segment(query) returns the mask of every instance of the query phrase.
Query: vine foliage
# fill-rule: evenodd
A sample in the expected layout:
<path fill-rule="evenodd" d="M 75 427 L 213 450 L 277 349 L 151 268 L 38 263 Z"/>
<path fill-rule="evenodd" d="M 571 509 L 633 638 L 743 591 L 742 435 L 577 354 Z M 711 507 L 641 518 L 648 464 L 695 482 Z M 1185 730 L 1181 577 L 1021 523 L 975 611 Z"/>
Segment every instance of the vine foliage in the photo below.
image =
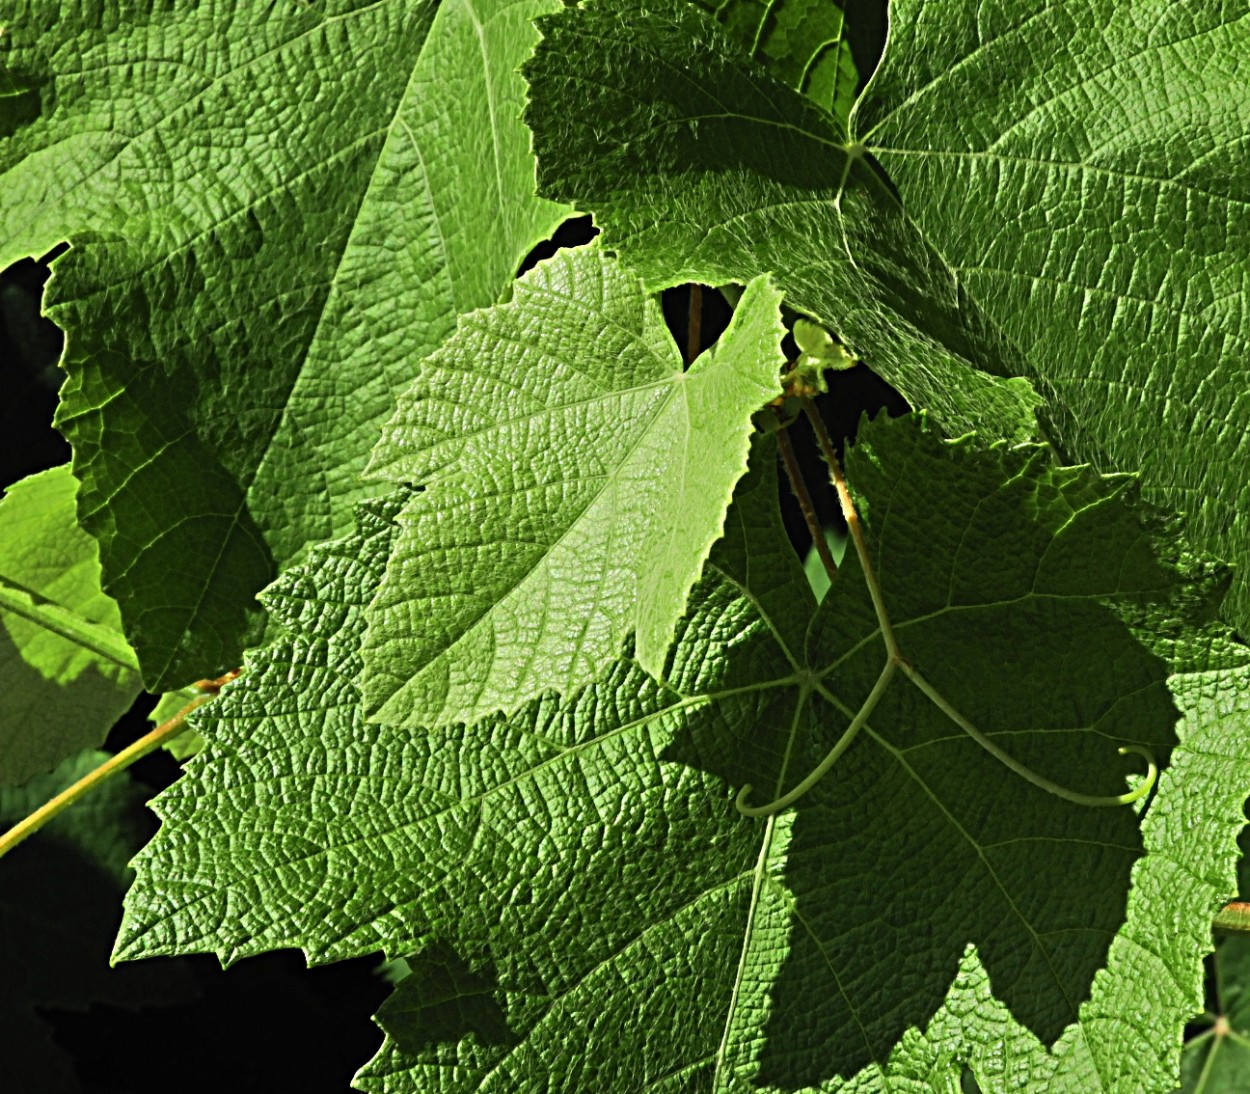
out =
<path fill-rule="evenodd" d="M 377 1018 L 387 1039 L 354 1080 L 362 1091 L 902 1091 L 940 1090 L 1171 1091 L 1179 1080 L 1182 1028 L 1199 1010 L 1213 914 L 1231 898 L 1250 767 L 1244 499 L 1250 468 L 1245 390 L 1249 7 L 1238 0 L 1144 18 L 1139 4 L 894 0 L 885 58 L 857 68 L 844 13 L 825 1 L 459 0 L 64 5 L 26 0 L 0 32 L 0 164 L 8 262 L 61 244 L 46 305 L 67 336 L 58 425 L 73 446 L 73 464 L 24 480 L 0 502 L 0 768 L 6 852 L 64 808 L 48 832 L 73 833 L 79 799 L 122 810 L 130 791 L 87 792 L 175 738 L 184 773 L 151 803 L 161 827 L 135 858 L 114 960 L 208 952 L 226 962 L 295 947 L 317 963 L 381 952 L 399 981 Z M 831 433 L 837 374 L 872 369 L 914 409 Z M 163 695 L 155 730 L 99 767 L 84 758 L 141 688 Z M 1220 1021 L 1184 1062 L 1193 1089 L 1238 1065 Z M 526 255 L 574 213 L 592 214 L 599 236 L 516 273 Z M 686 346 L 671 334 L 663 293 L 690 285 Z M 716 339 L 700 331 L 700 307 L 719 298 L 733 315 Z M 82 842 L 121 879 L 118 840 Z M 806 533 L 784 527 L 790 493 Z M 33 840 L 0 868 L 33 861 Z"/>

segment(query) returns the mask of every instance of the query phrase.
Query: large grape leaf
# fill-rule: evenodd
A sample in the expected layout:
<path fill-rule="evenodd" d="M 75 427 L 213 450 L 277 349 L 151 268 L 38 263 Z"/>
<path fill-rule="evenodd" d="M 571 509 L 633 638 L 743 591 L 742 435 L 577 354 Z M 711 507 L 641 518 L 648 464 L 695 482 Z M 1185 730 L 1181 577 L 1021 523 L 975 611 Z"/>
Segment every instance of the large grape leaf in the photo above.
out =
<path fill-rule="evenodd" d="M 779 521 L 771 442 L 761 441 L 679 630 L 662 683 L 627 658 L 576 697 L 543 697 L 516 714 L 426 734 L 365 721 L 359 687 L 364 604 L 383 575 L 402 498 L 368 503 L 357 536 L 319 549 L 266 595 L 289 634 L 250 657 L 247 673 L 195 719 L 208 745 L 156 804 L 163 829 L 140 857 L 116 954 L 124 958 L 202 949 L 228 961 L 272 947 L 299 946 L 316 962 L 373 951 L 415 955 L 413 977 L 382 1017 L 394 1036 L 358 1081 L 368 1090 L 738 1090 L 753 1080 L 768 1089 L 893 1089 L 891 1052 L 903 1032 L 953 1017 L 944 1002 L 975 944 L 999 1009 L 1030 1038 L 1087 1037 L 1118 1066 L 1141 1046 L 1104 1035 L 1101 1015 L 1079 1016 L 1098 968 L 1130 951 L 1136 983 L 1162 983 L 1142 1031 L 1165 1046 L 1200 1000 L 1198 923 L 1230 889 L 1240 808 L 1223 763 L 1165 782 L 1147 817 L 1152 842 L 1144 846 L 1132 808 L 1088 809 L 1050 796 L 1006 771 L 901 678 L 888 689 L 861 738 L 795 808 L 761 821 L 737 813 L 732 798 L 745 781 L 768 793 L 794 784 L 838 736 L 877 678 L 884 657 L 871 602 L 852 555 L 818 609 Z M 1132 481 L 1052 466 L 1045 449 L 940 442 L 934 428 L 909 419 L 867 426 L 847 468 L 864 502 L 877 573 L 905 655 L 1003 747 L 1054 779 L 1105 794 L 1132 768 L 1114 746 L 1144 744 L 1166 761 L 1176 719 L 1165 664 L 1135 633 L 1149 602 L 1162 599 L 1178 634 L 1211 607 L 1205 585 L 1174 572 L 1174 530 L 1135 512 Z M 1130 904 L 1138 926 L 1120 937 L 1133 869 L 1168 881 Z M 961 1015 L 966 1043 L 986 1033 L 976 1008 Z M 1241 739 L 1229 731 L 1220 745 L 1226 758 Z M 1173 764 L 1196 763 L 1182 746 Z"/>
<path fill-rule="evenodd" d="M 548 688 L 570 692 L 608 669 L 628 632 L 635 630 L 638 662 L 658 676 L 691 587 L 721 529 L 735 484 L 746 469 L 752 414 L 782 392 L 780 296 L 763 277 L 749 285 L 724 336 L 686 369 L 657 302 L 615 261 L 591 247 L 561 252 L 520 279 L 511 302 L 463 317 L 455 335 L 424 364 L 375 448 L 370 472 L 393 482 L 422 484 L 398 518 L 402 529 L 367 617 L 364 692 L 371 713 L 391 725 L 434 725 L 514 709 Z"/>
<path fill-rule="evenodd" d="M 858 109 L 855 127 L 897 182 L 907 209 L 954 268 L 961 282 L 1027 356 L 1030 375 L 1047 398 L 1049 428 L 1069 456 L 1112 470 L 1140 469 L 1148 498 L 1189 514 L 1188 530 L 1195 542 L 1245 569 L 1250 557 L 1250 406 L 1246 361 L 1250 340 L 1250 93 L 1250 4 L 1243 0 L 1172 4 L 1103 0 L 1074 4 L 1011 0 L 988 7 L 977 0 L 894 0 L 888 54 Z M 1225 605 L 1229 620 L 1250 634 L 1250 584 L 1241 575 Z"/>
<path fill-rule="evenodd" d="M 46 297 L 50 314 L 69 332 L 59 424 L 74 445 L 81 521 L 100 544 L 105 589 L 118 599 L 149 690 L 160 691 L 234 667 L 261 622 L 253 595 L 306 546 L 350 528 L 359 471 L 400 386 L 453 328 L 455 314 L 499 300 L 526 252 L 558 223 L 562 209 L 532 196 L 535 168 L 519 112 L 523 88 L 515 69 L 536 41 L 530 17 L 556 6 L 554 0 L 338 0 L 240 5 L 226 1 L 87 5 L 27 0 L 6 6 L 0 48 L 0 210 L 6 229 L 0 265 L 69 239 L 73 248 L 57 261 Z"/>
<path fill-rule="evenodd" d="M 687 281 L 721 284 L 770 273 L 790 306 L 820 319 L 913 404 L 930 409 L 953 434 L 977 428 L 985 435 L 1022 439 L 1033 436 L 1036 394 L 1020 376 L 1027 367 L 1015 349 L 985 322 L 948 266 L 903 212 L 889 186 L 858 148 L 848 147 L 839 121 L 748 54 L 708 13 L 691 4 L 650 5 L 641 0 L 591 0 L 537 20 L 544 39 L 524 68 L 532 99 L 526 113 L 538 158 L 540 192 L 593 213 L 605 243 L 653 289 Z"/>
<path fill-rule="evenodd" d="M 75 480 L 67 466 L 33 475 L 9 488 L 0 502 L 0 786 L 19 784 L 84 748 L 97 746 L 140 691 L 138 664 L 121 631 L 117 604 L 101 590 L 96 544 L 78 527 L 75 515 Z"/>

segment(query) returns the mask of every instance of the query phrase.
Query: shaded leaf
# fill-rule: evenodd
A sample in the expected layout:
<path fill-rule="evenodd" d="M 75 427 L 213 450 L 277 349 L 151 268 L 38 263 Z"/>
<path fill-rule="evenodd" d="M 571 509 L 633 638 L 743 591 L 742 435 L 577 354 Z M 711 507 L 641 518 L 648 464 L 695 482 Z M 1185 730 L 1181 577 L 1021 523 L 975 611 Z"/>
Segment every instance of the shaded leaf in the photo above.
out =
<path fill-rule="evenodd" d="M 541 193 L 593 213 L 604 242 L 654 290 L 688 281 L 710 284 L 742 282 L 768 272 L 790 306 L 819 320 L 914 405 L 931 410 L 951 434 L 978 429 L 986 436 L 1024 440 L 1034 435 L 1036 396 L 1021 375 L 1027 367 L 1014 348 L 986 323 L 945 262 L 903 212 L 889 186 L 858 148 L 848 147 L 836 119 L 748 56 L 707 13 L 688 3 L 654 8 L 639 0 L 592 0 L 537 20 L 544 39 L 523 69 L 531 90 L 526 119 L 534 134 Z"/>
<path fill-rule="evenodd" d="M 843 11 L 830 0 L 698 0 L 701 6 L 712 12 L 736 41 L 767 66 L 773 74 L 820 105 L 836 119 L 843 134 L 847 132 L 849 114 L 854 101 L 858 75 L 845 30 Z"/>
<path fill-rule="evenodd" d="M 430 954 L 431 968 L 458 971 L 416 981 L 457 1028 L 442 1042 L 388 1044 L 357 1081 L 368 1091 L 521 1090 L 537 1074 L 560 1090 L 782 1088 L 883 1089 L 898 1036 L 951 1014 L 944 1002 L 975 944 L 1002 1014 L 1032 1039 L 1085 1038 L 1097 1052 L 1138 1052 L 1138 1046 L 1099 1041 L 1100 967 L 1129 959 L 1135 983 L 1166 981 L 1150 1023 L 1163 1041 L 1195 1003 L 1197 958 L 1205 944 L 1147 884 L 1128 911 L 1134 929 L 1120 940 L 1132 869 L 1183 887 L 1195 921 L 1231 866 L 1237 818 L 1228 790 L 1196 781 L 1167 778 L 1148 815 L 1152 842 L 1144 847 L 1133 809 L 1084 809 L 1045 794 L 1004 770 L 904 681 L 891 685 L 863 737 L 794 809 L 763 821 L 741 817 L 731 800 L 744 781 L 772 791 L 791 785 L 830 747 L 876 678 L 884 658 L 867 592 L 850 559 L 818 609 L 779 522 L 771 442 L 762 441 L 682 624 L 662 684 L 625 657 L 605 679 L 564 700 L 544 696 L 517 713 L 431 734 L 367 723 L 361 714 L 358 646 L 369 589 L 381 580 L 402 499 L 369 504 L 356 537 L 320 549 L 269 594 L 270 609 L 293 632 L 250 658 L 248 673 L 195 719 L 209 746 L 155 804 L 165 824 L 140 859 L 117 950 L 122 958 L 203 949 L 229 960 L 272 947 L 299 946 L 316 962 L 369 952 Z M 905 654 L 1012 754 L 1083 791 L 1112 792 L 1134 764 L 1115 755 L 1116 743 L 1146 744 L 1165 759 L 1176 719 L 1165 662 L 1136 636 L 1147 612 L 1178 623 L 1196 679 L 1212 647 L 1184 621 L 1209 606 L 1210 587 L 1177 574 L 1169 529 L 1134 509 L 1132 481 L 1052 466 L 1045 449 L 941 442 L 930 427 L 908 419 L 866 427 L 847 469 L 866 504 L 871 546 Z M 1195 691 L 1176 690 L 1177 703 L 1199 728 L 1212 722 L 1201 704 L 1225 701 L 1202 681 Z M 986 1032 L 976 1014 L 962 1013 L 964 1046 Z M 1168 944 L 1141 948 L 1160 931 Z"/>
<path fill-rule="evenodd" d="M 1125 0 L 1100 0 L 1080 5 L 1014 0 L 988 8 L 977 0 L 897 0 L 891 5 L 891 46 L 855 117 L 855 128 L 899 185 L 906 208 L 948 260 L 971 295 L 1026 354 L 1029 374 L 1047 400 L 1047 424 L 1068 456 L 1108 470 L 1141 470 L 1146 497 L 1188 514 L 1191 540 L 1244 572 L 1250 557 L 1250 414 L 1245 365 L 1250 339 L 1250 264 L 1246 260 L 1250 223 L 1250 6 L 1243 0 L 1146 8 Z M 1228 620 L 1250 634 L 1250 585 L 1240 576 L 1225 606 Z"/>

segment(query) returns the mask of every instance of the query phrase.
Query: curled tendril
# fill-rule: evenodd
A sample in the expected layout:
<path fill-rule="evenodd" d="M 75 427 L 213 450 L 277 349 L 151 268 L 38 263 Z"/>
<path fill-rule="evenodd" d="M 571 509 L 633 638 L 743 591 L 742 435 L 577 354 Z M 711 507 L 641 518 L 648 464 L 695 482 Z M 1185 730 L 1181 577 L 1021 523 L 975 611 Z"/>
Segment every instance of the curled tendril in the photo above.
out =
<path fill-rule="evenodd" d="M 1069 802 L 1090 807 L 1121 806 L 1141 800 L 1151 792 L 1158 778 L 1158 767 L 1151 753 L 1140 746 L 1124 746 L 1118 750 L 1121 755 L 1135 754 L 1143 757 L 1149 766 L 1146 775 L 1134 789 L 1118 795 L 1099 796 L 1076 792 L 1051 781 L 1014 758 L 978 729 L 956 709 L 907 661 L 890 659 L 882 671 L 872 691 L 845 731 L 819 765 L 790 791 L 765 805 L 753 807 L 745 804 L 753 787 L 745 784 L 736 796 L 734 804 L 738 811 L 749 817 L 770 816 L 791 805 L 809 791 L 833 766 L 849 746 L 863 727 L 890 683 L 896 669 L 900 669 L 944 713 L 979 745 L 1010 770 L 1040 789 Z"/>
<path fill-rule="evenodd" d="M 744 785 L 735 798 L 735 806 L 739 812 L 751 817 L 761 817 L 773 815 L 799 799 L 828 772 L 853 741 L 868 719 L 901 663 L 891 658 L 881 672 L 871 692 L 842 735 L 817 767 L 789 792 L 763 806 L 753 807 L 744 804 L 752 791 L 751 784 Z"/>
<path fill-rule="evenodd" d="M 1073 803 L 1093 807 L 1119 806 L 1133 803 L 1147 796 L 1157 782 L 1158 768 L 1152 754 L 1144 748 L 1133 746 L 1127 746 L 1117 749 L 1120 755 L 1135 754 L 1142 756 L 1147 761 L 1148 769 L 1142 781 L 1132 790 L 1119 795 L 1098 796 L 1075 792 L 1054 783 L 1014 760 L 1007 764 L 1012 770 L 1040 789 Z M 995 753 L 996 758 L 1003 758 Z"/>
<path fill-rule="evenodd" d="M 1149 766 L 1146 775 L 1134 789 L 1118 795 L 1090 795 L 1070 790 L 1045 778 L 994 746 L 988 750 L 997 759 L 1034 786 L 1061 799 L 1088 807 L 1106 807 L 1130 804 L 1145 798 L 1155 786 L 1158 776 L 1158 766 L 1151 753 L 1142 747 L 1127 746 L 1117 749 L 1120 755 L 1137 754 L 1144 758 Z M 792 804 L 808 792 L 830 769 L 848 745 L 853 734 L 848 730 L 821 763 L 806 778 L 787 793 L 765 805 L 753 807 L 745 804 L 753 788 L 751 784 L 744 785 L 735 797 L 734 805 L 739 812 L 750 817 L 771 816 Z M 973 738 L 984 746 L 992 743 L 978 735 Z"/>

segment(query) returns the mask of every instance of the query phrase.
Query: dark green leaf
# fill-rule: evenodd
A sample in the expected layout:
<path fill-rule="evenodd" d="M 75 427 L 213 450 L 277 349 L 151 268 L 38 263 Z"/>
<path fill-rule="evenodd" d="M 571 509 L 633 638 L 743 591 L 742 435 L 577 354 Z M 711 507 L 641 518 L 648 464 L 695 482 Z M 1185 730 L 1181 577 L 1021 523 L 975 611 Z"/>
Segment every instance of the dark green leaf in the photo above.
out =
<path fill-rule="evenodd" d="M 1079 5 L 1016 0 L 988 6 L 978 0 L 897 0 L 892 5 L 890 49 L 854 119 L 858 138 L 867 142 L 898 184 L 906 207 L 989 316 L 1025 352 L 1029 375 L 1046 398 L 1048 426 L 1068 456 L 1108 470 L 1140 470 L 1146 497 L 1189 515 L 1189 534 L 1197 545 L 1245 570 L 1250 559 L 1250 410 L 1245 368 L 1250 339 L 1248 240 L 1250 236 L 1250 68 L 1250 6 L 1243 0 L 1145 6 L 1128 0 L 1097 0 Z M 1242 576 L 1225 605 L 1229 621 L 1250 634 L 1250 585 Z"/>
<path fill-rule="evenodd" d="M 770 447 L 761 447 L 679 631 L 663 685 L 625 658 L 604 680 L 567 699 L 542 698 L 514 715 L 426 734 L 364 722 L 358 685 L 364 601 L 383 573 L 400 501 L 370 505 L 357 536 L 319 550 L 270 594 L 270 608 L 292 632 L 251 659 L 248 673 L 196 720 L 209 745 L 157 804 L 165 825 L 140 860 L 119 944 L 121 957 L 209 949 L 227 960 L 278 946 L 301 946 L 315 962 L 373 951 L 433 955 L 395 1008 L 432 1007 L 447 1039 L 414 1044 L 410 1026 L 360 1078 L 369 1091 L 516 1090 L 543 1074 L 552 1090 L 797 1088 L 864 1071 L 865 1090 L 885 1075 L 940 1074 L 962 1056 L 985 1072 L 982 1048 L 1003 1032 L 1030 1073 L 1054 1073 L 1042 1043 L 1068 1043 L 1061 1065 L 1075 1075 L 1133 1067 L 1156 1082 L 1176 1060 L 1167 1038 L 1198 1001 L 1197 968 L 1212 905 L 1229 883 L 1241 800 L 1225 788 L 1250 775 L 1236 755 L 1245 717 L 1229 708 L 1222 738 L 1212 738 L 1211 705 L 1240 702 L 1215 673 L 1167 679 L 1167 665 L 1137 637 L 1143 617 L 1205 608 L 1204 596 L 1176 572 L 1166 528 L 1134 511 L 1132 482 L 1052 466 L 1044 449 L 947 443 L 910 419 L 869 428 L 848 469 L 867 505 L 871 547 L 904 653 L 999 744 L 1053 778 L 1090 792 L 1115 793 L 1135 764 L 1114 754 L 1117 743 L 1147 745 L 1166 759 L 1179 706 L 1187 727 L 1164 782 L 1141 835 L 1133 809 L 1085 809 L 1046 795 L 1003 769 L 902 679 L 891 686 L 862 738 L 795 808 L 766 821 L 741 817 L 731 799 L 748 780 L 769 794 L 793 784 L 837 737 L 877 676 L 884 656 L 866 589 L 850 559 L 819 610 L 778 522 Z M 1161 1043 L 1147 1052 L 1106 1025 L 1107 1001 L 1144 982 L 1155 984 L 1144 1029 Z M 1192 801 L 1190 789 L 1216 774 L 1223 782 Z"/>

